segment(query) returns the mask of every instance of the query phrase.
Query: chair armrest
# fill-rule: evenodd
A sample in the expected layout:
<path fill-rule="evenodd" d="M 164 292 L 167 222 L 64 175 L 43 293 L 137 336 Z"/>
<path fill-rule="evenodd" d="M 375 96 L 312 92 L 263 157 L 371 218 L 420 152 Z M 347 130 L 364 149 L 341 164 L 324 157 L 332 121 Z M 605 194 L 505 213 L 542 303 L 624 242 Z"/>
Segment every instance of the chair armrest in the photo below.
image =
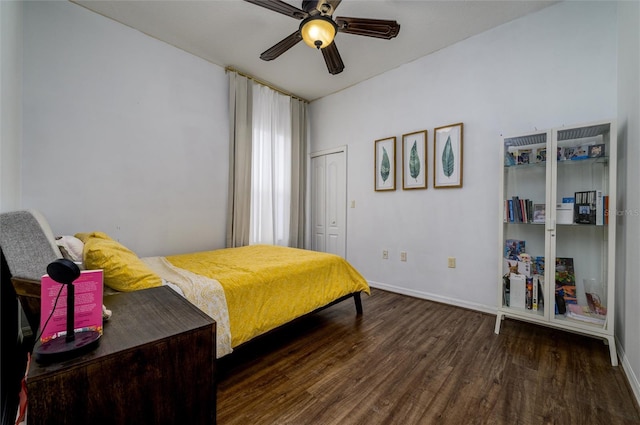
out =
<path fill-rule="evenodd" d="M 11 281 L 17 296 L 24 311 L 32 331 L 35 335 L 40 324 L 41 292 L 41 288 L 40 281 L 29 279 L 12 277 Z"/>
<path fill-rule="evenodd" d="M 29 279 L 12 277 L 11 280 L 15 291 L 18 296 L 23 296 L 41 298 L 41 288 L 40 281 Z"/>

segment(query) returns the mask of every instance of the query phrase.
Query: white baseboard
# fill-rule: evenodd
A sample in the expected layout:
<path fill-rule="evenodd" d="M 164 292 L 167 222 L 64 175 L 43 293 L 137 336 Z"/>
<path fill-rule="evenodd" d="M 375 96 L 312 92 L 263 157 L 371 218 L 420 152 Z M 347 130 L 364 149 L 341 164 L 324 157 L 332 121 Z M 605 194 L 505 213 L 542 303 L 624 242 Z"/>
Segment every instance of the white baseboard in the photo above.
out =
<path fill-rule="evenodd" d="M 622 366 L 625 372 L 628 381 L 631 387 L 637 402 L 640 406 L 640 382 L 633 369 L 629 362 L 628 358 L 625 353 L 622 347 L 617 338 L 616 339 L 616 346 L 619 359 Z"/>
<path fill-rule="evenodd" d="M 371 281 L 369 281 L 369 285 L 374 288 L 375 288 L 414 297 L 443 303 L 482 312 L 494 315 L 498 314 L 495 306 L 490 306 L 476 303 L 472 303 L 467 301 L 448 297 L 444 297 L 436 294 L 399 287 L 392 285 Z"/>

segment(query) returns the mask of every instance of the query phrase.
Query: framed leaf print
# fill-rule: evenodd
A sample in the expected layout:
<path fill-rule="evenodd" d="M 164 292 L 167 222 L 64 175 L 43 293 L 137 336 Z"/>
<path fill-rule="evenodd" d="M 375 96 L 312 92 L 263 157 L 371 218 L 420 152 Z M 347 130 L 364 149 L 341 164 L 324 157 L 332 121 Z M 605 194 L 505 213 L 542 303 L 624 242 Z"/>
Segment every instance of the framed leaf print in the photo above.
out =
<path fill-rule="evenodd" d="M 426 148 L 427 136 L 427 130 L 402 135 L 403 167 L 403 190 L 414 189 L 427 189 L 427 152 Z"/>
<path fill-rule="evenodd" d="M 395 166 L 396 144 L 396 137 L 392 137 L 384 139 L 375 140 L 375 186 L 375 191 L 382 191 L 395 190 L 395 177 L 396 171 Z"/>
<path fill-rule="evenodd" d="M 463 122 L 451 125 L 440 127 L 434 129 L 434 155 L 433 162 L 434 188 L 461 188 L 463 181 Z"/>

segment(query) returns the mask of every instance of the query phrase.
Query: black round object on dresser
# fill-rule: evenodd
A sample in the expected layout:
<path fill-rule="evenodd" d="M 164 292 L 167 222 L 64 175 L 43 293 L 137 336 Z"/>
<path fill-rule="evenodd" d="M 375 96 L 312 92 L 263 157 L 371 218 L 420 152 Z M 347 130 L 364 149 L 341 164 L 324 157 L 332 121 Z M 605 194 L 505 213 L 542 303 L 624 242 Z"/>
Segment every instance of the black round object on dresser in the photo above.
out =
<path fill-rule="evenodd" d="M 75 306 L 75 292 L 73 283 L 81 274 L 79 267 L 72 261 L 64 258 L 55 260 L 47 266 L 47 272 L 52 279 L 57 282 L 67 286 L 66 336 L 53 338 L 47 341 L 43 342 L 34 349 L 36 361 L 40 363 L 50 363 L 67 359 L 93 349 L 98 345 L 101 334 L 97 331 L 93 330 L 80 330 L 76 331 L 74 328 Z"/>

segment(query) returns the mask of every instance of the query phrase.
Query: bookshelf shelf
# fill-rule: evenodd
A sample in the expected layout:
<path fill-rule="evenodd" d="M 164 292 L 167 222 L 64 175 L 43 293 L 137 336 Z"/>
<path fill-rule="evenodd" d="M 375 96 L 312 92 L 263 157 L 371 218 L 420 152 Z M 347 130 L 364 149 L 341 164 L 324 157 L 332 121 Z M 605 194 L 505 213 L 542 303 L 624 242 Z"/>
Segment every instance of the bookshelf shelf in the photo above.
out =
<path fill-rule="evenodd" d="M 612 366 L 618 364 L 614 338 L 615 262 L 615 213 L 609 214 L 608 207 L 616 205 L 616 181 L 617 131 L 615 121 L 602 121 L 583 125 L 545 130 L 503 139 L 501 154 L 503 168 L 500 178 L 500 196 L 498 306 L 495 331 L 498 335 L 504 317 L 521 320 L 602 339 L 609 345 Z"/>

